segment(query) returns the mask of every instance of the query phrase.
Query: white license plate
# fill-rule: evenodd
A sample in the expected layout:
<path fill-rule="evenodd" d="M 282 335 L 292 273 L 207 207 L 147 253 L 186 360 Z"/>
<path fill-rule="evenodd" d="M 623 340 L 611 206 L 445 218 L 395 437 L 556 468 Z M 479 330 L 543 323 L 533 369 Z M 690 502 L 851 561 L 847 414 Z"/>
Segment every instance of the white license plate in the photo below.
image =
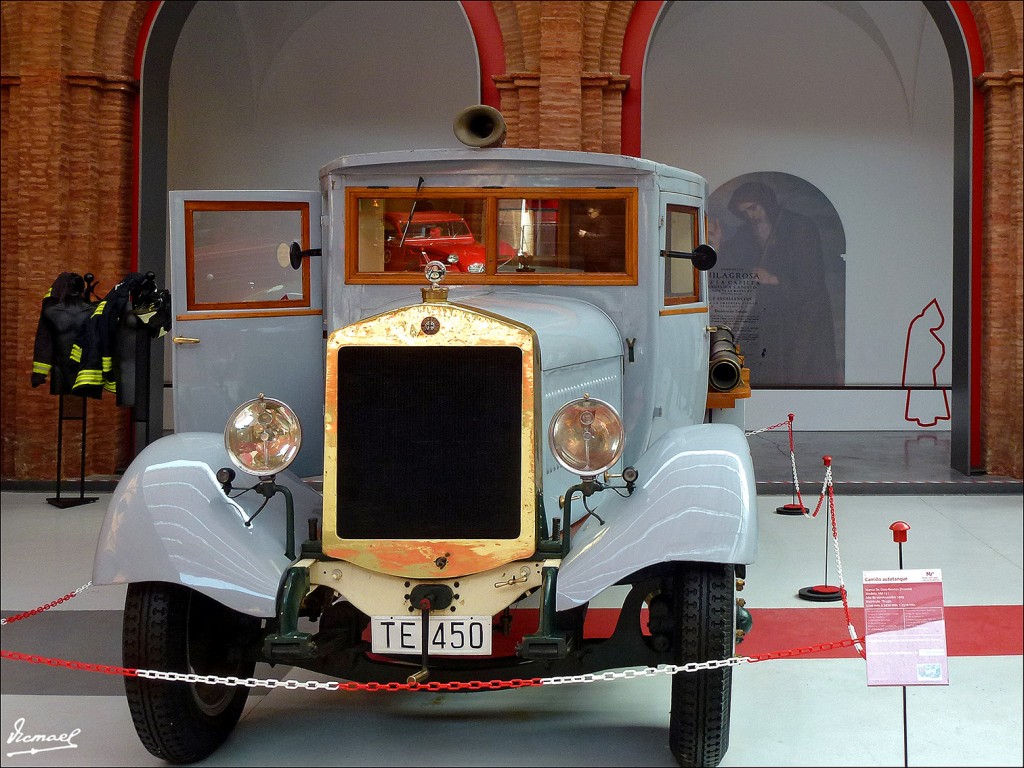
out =
<path fill-rule="evenodd" d="M 490 655 L 492 647 L 492 618 L 488 616 L 431 616 L 429 620 L 429 655 Z M 373 616 L 371 620 L 372 652 L 377 653 L 421 654 L 422 625 L 420 616 Z"/>

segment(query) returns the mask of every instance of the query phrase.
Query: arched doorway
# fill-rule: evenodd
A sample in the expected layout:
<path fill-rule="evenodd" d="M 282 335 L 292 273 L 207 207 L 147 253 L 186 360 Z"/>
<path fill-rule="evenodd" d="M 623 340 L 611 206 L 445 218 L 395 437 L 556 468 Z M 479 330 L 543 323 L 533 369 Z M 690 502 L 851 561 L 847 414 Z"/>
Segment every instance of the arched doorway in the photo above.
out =
<path fill-rule="evenodd" d="M 951 365 L 953 412 L 951 464 L 964 474 L 980 467 L 979 408 L 980 339 L 977 319 L 980 302 L 980 273 L 972 254 L 976 254 L 980 225 L 971 230 L 971 218 L 980 223 L 978 195 L 971 197 L 971 181 L 978 188 L 980 132 L 972 122 L 980 119 L 971 88 L 971 76 L 979 70 L 980 46 L 967 3 L 923 3 L 943 39 L 953 77 L 953 229 L 951 238 L 954 267 L 953 308 L 954 325 L 953 356 Z M 162 265 L 157 262 L 164 252 L 165 224 L 164 196 L 167 188 L 166 164 L 161 155 L 167 139 L 167 84 L 172 51 L 194 3 L 155 4 L 140 39 L 139 73 L 143 84 L 140 114 L 137 233 L 133 243 L 135 265 L 162 273 Z M 634 85 L 627 91 L 623 103 L 623 153 L 641 155 L 640 117 L 643 71 L 647 44 L 668 4 L 638 3 L 628 26 L 623 47 L 622 72 L 631 76 Z M 480 59 L 494 62 L 493 50 L 479 51 Z M 157 391 L 154 404 L 161 400 Z M 149 412 L 159 413 L 159 406 Z"/>
<path fill-rule="evenodd" d="M 953 412 L 950 431 L 952 467 L 966 475 L 981 468 L 980 443 L 980 323 L 981 287 L 979 265 L 981 162 L 981 105 L 974 103 L 973 77 L 981 72 L 980 44 L 967 3 L 924 3 L 914 11 L 929 20 L 948 61 L 952 92 L 946 118 L 950 125 L 949 171 L 943 181 L 948 187 L 951 226 L 941 245 L 953 265 L 949 274 L 949 301 L 953 323 L 948 385 L 952 390 Z M 675 164 L 690 162 L 657 155 L 657 149 L 645 137 L 642 145 L 641 111 L 644 115 L 643 130 L 649 128 L 662 104 L 651 105 L 652 56 L 657 57 L 657 37 L 670 13 L 689 15 L 688 23 L 711 6 L 729 6 L 729 12 L 740 15 L 754 5 L 768 15 L 781 9 L 773 4 L 676 4 L 680 9 L 674 12 L 672 3 L 638 4 L 627 29 L 623 53 L 623 72 L 635 80 L 644 77 L 644 91 L 632 88 L 626 94 L 623 105 L 623 151 Z M 819 3 L 818 14 L 831 14 L 833 22 L 851 22 L 860 26 L 869 44 L 881 44 L 894 71 L 901 67 L 900 53 L 882 31 L 877 20 L 866 15 L 858 3 Z M 726 50 L 709 51 L 678 45 L 669 48 L 671 54 L 695 66 L 691 78 L 698 81 L 703 61 L 719 66 L 730 59 Z M 715 94 L 711 91 L 697 95 L 686 106 L 689 121 L 699 122 Z M 807 46 L 791 48 L 779 46 L 807 67 L 815 66 L 792 52 L 805 53 Z M 665 133 L 665 124 L 652 129 L 652 134 Z M 794 12 L 805 13 L 808 4 L 802 4 Z M 788 170 L 776 167 L 747 170 Z M 733 148 L 747 145 L 725 142 Z"/>
<path fill-rule="evenodd" d="M 165 284 L 169 189 L 319 189 L 318 169 L 343 154 L 425 146 L 460 146 L 451 129 L 453 117 L 464 107 L 480 101 L 480 70 L 492 66 L 477 53 L 472 19 L 456 1 L 445 3 L 239 3 L 193 2 L 153 3 L 142 27 L 136 73 L 142 83 L 136 144 L 138 196 L 132 259 L 135 269 L 154 272 Z M 152 387 L 148 421 L 136 426 L 135 444 L 138 451 L 165 431 L 164 388 Z M 155 346 L 152 366 L 167 371 L 170 359 L 167 348 Z"/>

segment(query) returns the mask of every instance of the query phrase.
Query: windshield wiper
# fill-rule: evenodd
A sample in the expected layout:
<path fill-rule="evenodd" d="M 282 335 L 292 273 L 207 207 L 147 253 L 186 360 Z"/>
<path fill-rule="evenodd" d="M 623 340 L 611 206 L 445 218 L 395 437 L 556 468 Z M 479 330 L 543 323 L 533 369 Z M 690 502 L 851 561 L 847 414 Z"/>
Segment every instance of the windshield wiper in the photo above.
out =
<path fill-rule="evenodd" d="M 400 249 L 404 244 L 409 227 L 413 218 L 418 201 L 418 196 L 421 188 L 424 183 L 424 177 L 419 177 L 416 189 L 416 197 L 414 200 L 402 234 L 401 240 L 398 246 Z"/>

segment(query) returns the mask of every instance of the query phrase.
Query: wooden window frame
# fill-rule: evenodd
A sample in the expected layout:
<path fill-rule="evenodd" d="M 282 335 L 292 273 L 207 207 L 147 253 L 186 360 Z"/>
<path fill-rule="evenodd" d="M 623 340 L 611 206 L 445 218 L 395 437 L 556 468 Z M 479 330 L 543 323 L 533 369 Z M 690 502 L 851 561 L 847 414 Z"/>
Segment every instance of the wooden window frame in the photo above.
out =
<path fill-rule="evenodd" d="M 669 286 L 670 258 L 664 256 L 665 266 L 665 274 L 664 297 L 663 302 L 664 306 L 674 306 L 702 302 L 701 292 L 700 271 L 693 267 L 693 295 L 673 296 L 668 295 Z M 700 210 L 697 206 L 693 206 L 674 203 L 667 203 L 665 209 L 665 235 L 666 249 L 669 245 L 671 236 L 671 211 L 687 212 L 692 214 L 693 229 L 691 242 L 694 248 L 699 242 Z"/>
<path fill-rule="evenodd" d="M 560 273 L 554 272 L 476 274 L 448 272 L 445 284 L 585 285 L 636 285 L 638 281 L 638 190 L 633 187 L 454 187 L 431 188 L 428 192 L 411 187 L 348 187 L 345 199 L 345 284 L 424 284 L 423 274 L 416 272 L 359 272 L 358 267 L 358 231 L 359 201 L 366 198 L 397 199 L 478 199 L 484 202 L 484 227 L 483 232 L 487 270 L 494 270 L 497 264 L 498 199 L 523 199 L 623 200 L 625 204 L 625 268 L 623 272 Z M 560 226 L 568 226 L 568 222 L 560 222 Z"/>
<path fill-rule="evenodd" d="M 301 267 L 303 300 L 299 301 L 223 302 L 198 302 L 195 297 L 194 212 L 270 211 L 299 211 L 301 220 L 301 247 L 305 250 L 310 248 L 310 204 L 303 201 L 218 201 L 184 200 L 185 259 L 187 302 L 187 311 L 228 310 L 246 310 L 258 313 L 264 310 L 297 310 L 295 314 L 308 314 L 311 307 L 310 271 L 308 259 L 303 259 Z"/>

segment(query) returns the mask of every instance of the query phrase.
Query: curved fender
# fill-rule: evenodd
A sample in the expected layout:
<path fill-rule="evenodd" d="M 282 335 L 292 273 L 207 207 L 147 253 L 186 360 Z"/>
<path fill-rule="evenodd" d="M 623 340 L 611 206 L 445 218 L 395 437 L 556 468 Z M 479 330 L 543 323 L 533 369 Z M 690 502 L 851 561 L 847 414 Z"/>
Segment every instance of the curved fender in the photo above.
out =
<path fill-rule="evenodd" d="M 217 469 L 231 465 L 221 434 L 192 432 L 168 435 L 147 446 L 132 462 L 115 489 L 99 536 L 93 570 L 93 584 L 159 581 L 183 584 L 243 613 L 260 617 L 276 616 L 276 598 L 282 574 L 291 563 L 285 555 L 285 497 L 277 493 L 250 526 L 244 525 L 266 499 L 254 490 L 228 500 L 215 476 Z M 308 517 L 321 518 L 322 497 L 289 471 L 277 475 L 276 482 L 289 488 L 293 495 L 296 548 L 308 537 Z M 233 497 L 257 479 L 238 472 Z"/>
<path fill-rule="evenodd" d="M 659 438 L 635 465 L 640 475 L 633 494 L 625 499 L 606 489 L 598 513 L 605 524 L 591 516 L 573 538 L 571 552 L 559 568 L 556 610 L 564 610 L 583 604 L 608 587 L 644 567 L 668 561 L 695 561 L 748 564 L 756 560 L 758 535 L 755 480 L 748 445 L 743 432 L 736 426 L 724 424 L 705 424 L 672 429 Z"/>

